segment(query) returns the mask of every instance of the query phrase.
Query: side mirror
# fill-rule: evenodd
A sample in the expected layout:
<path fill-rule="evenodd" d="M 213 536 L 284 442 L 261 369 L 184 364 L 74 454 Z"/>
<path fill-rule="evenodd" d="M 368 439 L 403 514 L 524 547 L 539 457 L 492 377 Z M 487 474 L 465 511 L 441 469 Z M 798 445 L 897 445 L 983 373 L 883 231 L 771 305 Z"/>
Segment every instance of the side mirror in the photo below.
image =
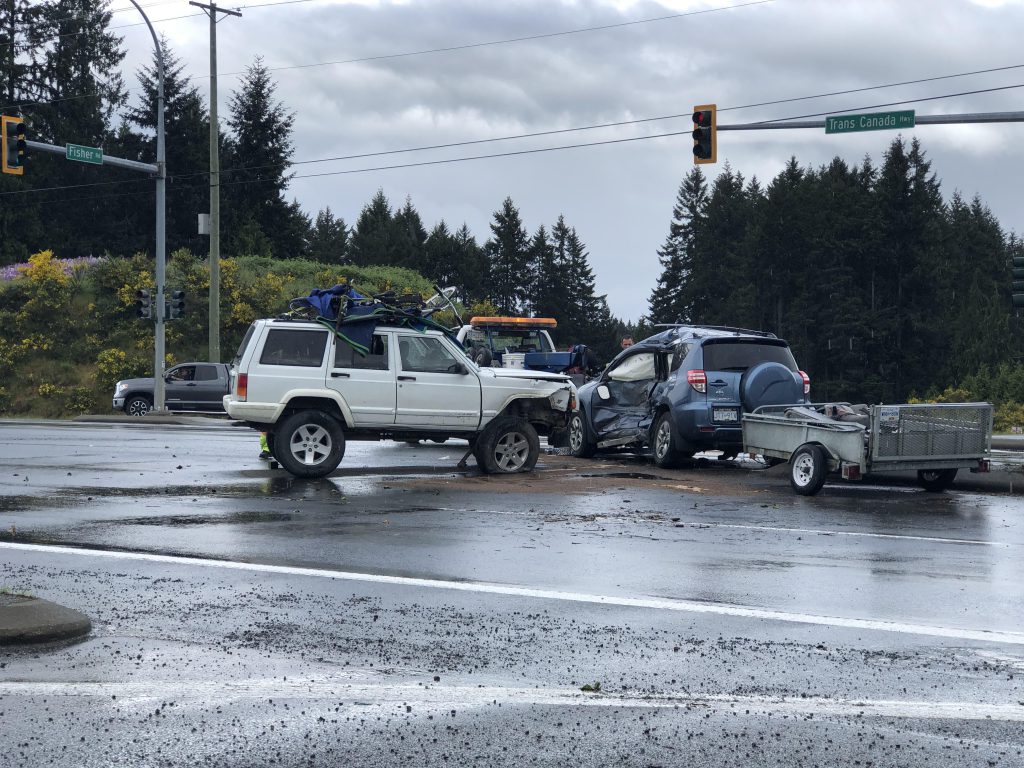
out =
<path fill-rule="evenodd" d="M 608 400 L 611 396 L 609 388 L 606 385 L 602 384 L 598 386 L 596 391 L 601 400 Z"/>
<path fill-rule="evenodd" d="M 462 363 L 457 363 L 456 373 L 460 375 L 466 375 L 469 373 L 469 369 Z"/>

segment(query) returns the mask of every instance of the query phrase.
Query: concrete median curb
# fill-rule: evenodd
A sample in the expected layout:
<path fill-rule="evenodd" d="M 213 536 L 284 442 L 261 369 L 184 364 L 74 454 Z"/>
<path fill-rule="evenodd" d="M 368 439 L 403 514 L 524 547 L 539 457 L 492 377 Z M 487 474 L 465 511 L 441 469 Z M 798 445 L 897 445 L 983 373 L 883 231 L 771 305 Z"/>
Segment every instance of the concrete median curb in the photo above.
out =
<path fill-rule="evenodd" d="M 91 629 L 91 620 L 83 613 L 42 599 L 16 594 L 0 594 L 0 645 L 44 642 L 69 639 L 86 635 Z"/>

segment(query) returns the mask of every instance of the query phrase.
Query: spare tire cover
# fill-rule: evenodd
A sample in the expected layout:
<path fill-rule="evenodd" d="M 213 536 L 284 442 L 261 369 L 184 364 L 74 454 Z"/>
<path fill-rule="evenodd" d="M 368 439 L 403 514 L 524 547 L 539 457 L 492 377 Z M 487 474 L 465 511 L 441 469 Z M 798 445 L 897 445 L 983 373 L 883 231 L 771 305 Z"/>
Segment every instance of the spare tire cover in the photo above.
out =
<path fill-rule="evenodd" d="M 752 411 L 759 406 L 804 403 L 803 384 L 801 379 L 784 365 L 774 362 L 763 362 L 747 370 L 741 380 L 741 401 L 746 411 Z"/>

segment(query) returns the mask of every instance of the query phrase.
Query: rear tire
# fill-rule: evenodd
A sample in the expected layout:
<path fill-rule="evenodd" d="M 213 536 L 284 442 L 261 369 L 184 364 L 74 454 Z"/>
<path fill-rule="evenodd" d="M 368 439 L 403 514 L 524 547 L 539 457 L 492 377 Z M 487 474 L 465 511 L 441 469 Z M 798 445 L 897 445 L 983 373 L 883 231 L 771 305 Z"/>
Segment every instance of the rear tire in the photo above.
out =
<path fill-rule="evenodd" d="M 671 415 L 670 411 L 664 411 L 656 419 L 651 429 L 651 439 L 652 457 L 655 465 L 660 468 L 671 468 L 677 466 L 682 457 L 675 447 L 672 431 Z"/>
<path fill-rule="evenodd" d="M 918 470 L 917 475 L 919 484 L 928 492 L 941 492 L 947 489 L 952 483 L 958 471 L 955 467 L 951 469 L 927 470 Z"/>
<path fill-rule="evenodd" d="M 591 436 L 586 418 L 582 411 L 577 411 L 571 416 L 568 429 L 568 445 L 571 455 L 580 458 L 591 458 L 596 452 L 597 448 Z"/>
<path fill-rule="evenodd" d="M 486 428 L 477 440 L 474 449 L 474 454 L 478 464 L 485 473 L 492 474 L 507 474 L 532 471 L 538 459 L 540 450 L 539 437 L 534 427 L 524 419 L 513 417 L 499 417 Z"/>
<path fill-rule="evenodd" d="M 824 484 L 827 471 L 827 459 L 824 449 L 817 445 L 808 444 L 798 448 L 791 458 L 790 477 L 791 486 L 796 494 L 809 496 L 814 495 L 820 491 Z"/>
<path fill-rule="evenodd" d="M 275 457 L 284 469 L 294 476 L 304 478 L 317 478 L 327 476 L 338 467 L 345 451 L 345 437 L 341 425 L 333 418 L 322 411 L 308 410 L 294 413 L 287 417 L 275 431 L 280 440 L 275 440 Z"/>

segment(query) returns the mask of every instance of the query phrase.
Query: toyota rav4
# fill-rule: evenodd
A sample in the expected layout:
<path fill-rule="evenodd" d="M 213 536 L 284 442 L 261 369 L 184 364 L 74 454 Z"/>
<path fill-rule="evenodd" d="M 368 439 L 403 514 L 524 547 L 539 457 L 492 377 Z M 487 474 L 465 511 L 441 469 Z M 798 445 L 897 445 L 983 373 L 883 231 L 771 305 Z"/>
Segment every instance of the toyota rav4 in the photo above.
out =
<path fill-rule="evenodd" d="M 698 452 L 715 449 L 730 458 L 742 449 L 742 415 L 763 405 L 809 403 L 810 379 L 798 368 L 788 344 L 771 333 L 719 326 L 680 325 L 655 335 L 622 351 L 597 379 L 579 388 L 580 408 L 570 421 L 569 447 L 574 456 L 588 457 L 600 450 L 648 450 L 659 467 L 667 467 Z"/>

